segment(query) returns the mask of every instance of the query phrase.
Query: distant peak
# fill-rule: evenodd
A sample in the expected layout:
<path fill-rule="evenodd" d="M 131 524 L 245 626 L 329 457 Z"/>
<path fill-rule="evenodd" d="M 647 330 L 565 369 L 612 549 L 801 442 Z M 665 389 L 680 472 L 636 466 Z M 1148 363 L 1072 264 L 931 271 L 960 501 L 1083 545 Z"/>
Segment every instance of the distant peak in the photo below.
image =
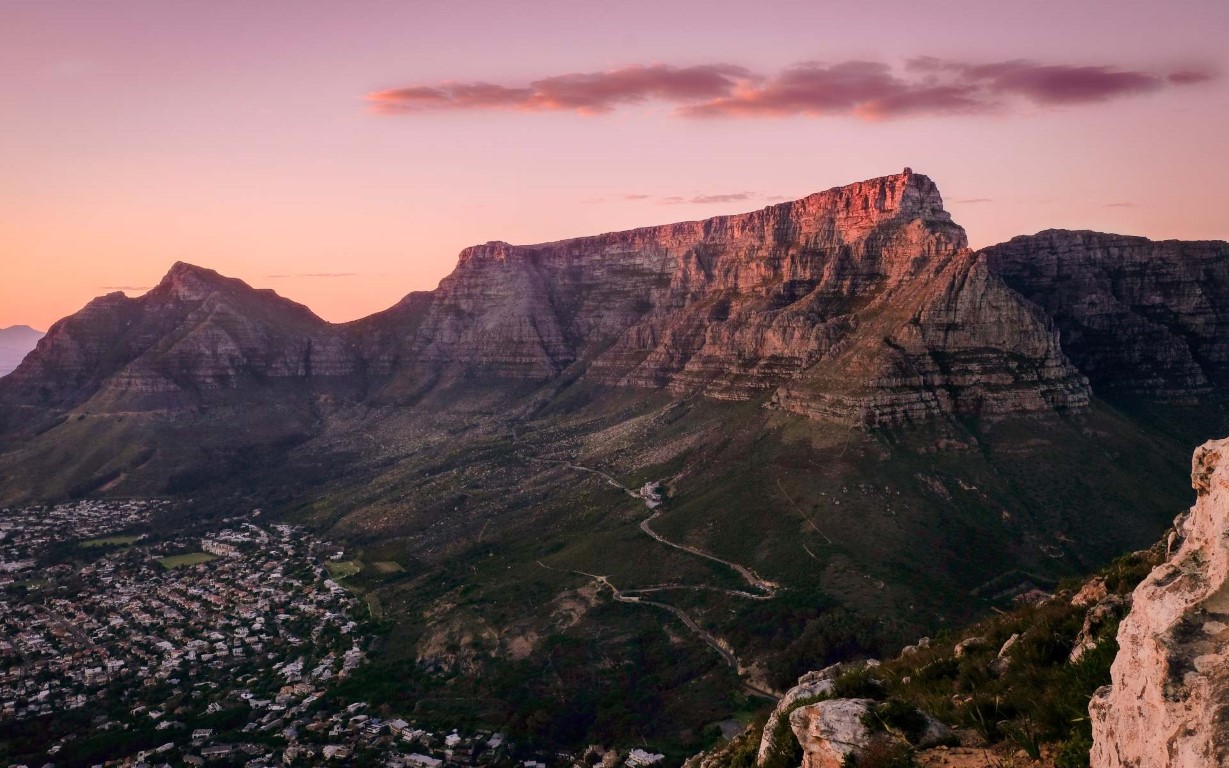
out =
<path fill-rule="evenodd" d="M 33 328 L 29 325 L 19 324 L 0 329 L 0 333 L 17 333 L 42 334 L 45 332 Z"/>
<path fill-rule="evenodd" d="M 188 276 L 203 278 L 219 279 L 223 277 L 214 270 L 202 267 L 182 261 L 177 261 L 171 267 L 164 278 L 163 282 L 172 279 Z"/>
<path fill-rule="evenodd" d="M 158 285 L 157 289 L 183 300 L 198 300 L 219 289 L 242 285 L 241 281 L 221 275 L 217 271 L 180 261 L 176 261 Z"/>

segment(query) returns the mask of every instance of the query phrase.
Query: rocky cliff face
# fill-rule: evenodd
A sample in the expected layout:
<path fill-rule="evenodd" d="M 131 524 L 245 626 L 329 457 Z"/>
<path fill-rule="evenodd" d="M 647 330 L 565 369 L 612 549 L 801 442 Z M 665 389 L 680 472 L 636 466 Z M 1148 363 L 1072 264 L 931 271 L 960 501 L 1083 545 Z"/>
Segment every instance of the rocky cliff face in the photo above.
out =
<path fill-rule="evenodd" d="M 597 382 L 743 400 L 775 391 L 774 403 L 788 410 L 853 423 L 899 422 L 955 412 L 994 413 L 1080 407 L 1088 401 L 1086 382 L 1064 358 L 1047 319 L 989 273 L 984 262 L 966 248 L 965 232 L 952 222 L 931 179 L 907 170 L 745 214 L 530 246 L 490 243 L 463 251 L 456 271 L 440 283 L 396 357 L 407 362 L 395 375 L 410 381 L 494 376 L 546 380 L 572 369 Z"/>
<path fill-rule="evenodd" d="M 269 386 L 336 391 L 373 402 L 400 403 L 463 381 L 515 382 L 531 387 L 563 377 L 613 386 L 660 389 L 724 400 L 762 399 L 783 410 L 848 424 L 899 424 L 948 415 L 995 415 L 1084 409 L 1091 388 L 1124 390 L 1166 400 L 1190 400 L 1229 382 L 1229 244 L 1160 242 L 1094 233 L 1046 232 L 974 253 L 946 211 L 934 182 L 907 169 L 902 173 L 848 185 L 750 213 L 528 246 L 493 242 L 463 250 L 455 271 L 433 292 L 416 293 L 386 312 L 343 326 L 327 325 L 298 304 L 189 265 L 176 265 L 158 287 L 143 297 L 105 296 L 55 326 L 26 363 L 0 384 L 0 403 L 66 407 L 97 397 L 99 406 L 122 410 L 208 401 Z"/>
<path fill-rule="evenodd" d="M 92 398 L 121 407 L 159 406 L 190 403 L 246 388 L 258 388 L 278 382 L 311 380 L 348 375 L 357 369 L 357 359 L 344 335 L 303 306 L 208 270 L 181 263 L 175 265 L 156 288 L 136 299 L 117 292 L 96 299 L 79 312 L 55 324 L 21 366 L 3 380 L 2 396 L 8 403 L 68 407 Z"/>
<path fill-rule="evenodd" d="M 1229 766 L 1229 621 L 1229 439 L 1205 443 L 1194 454 L 1192 480 L 1199 499 L 1187 515 L 1176 521 L 1180 544 L 1167 563 L 1160 565 L 1135 589 L 1131 611 L 1118 629 L 1119 652 L 1111 669 L 1112 685 L 1098 690 L 1090 705 L 1094 737 L 1092 768 L 1186 768 L 1190 766 Z"/>
<path fill-rule="evenodd" d="M 1229 242 L 1152 241 L 1142 238 L 1083 231 L 1050 230 L 985 249 L 988 266 L 1013 288 L 1050 315 L 1061 332 L 1064 353 L 1086 374 L 1097 392 L 1117 391 L 1171 401 L 1190 401 L 1229 383 Z"/>

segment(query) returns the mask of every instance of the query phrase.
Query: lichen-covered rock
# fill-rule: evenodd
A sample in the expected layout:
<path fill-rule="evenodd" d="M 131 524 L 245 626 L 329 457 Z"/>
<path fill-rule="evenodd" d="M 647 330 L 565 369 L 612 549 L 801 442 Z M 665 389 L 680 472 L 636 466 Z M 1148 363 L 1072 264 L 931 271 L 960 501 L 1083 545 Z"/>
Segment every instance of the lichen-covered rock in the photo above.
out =
<path fill-rule="evenodd" d="M 776 740 L 776 735 L 781 722 L 796 706 L 798 702 L 819 696 L 827 696 L 833 692 L 835 680 L 846 666 L 838 664 L 820 670 L 809 672 L 798 679 L 797 684 L 786 693 L 777 704 L 764 726 L 756 760 L 756 765 L 763 765 L 776 750 L 782 747 Z"/>
<path fill-rule="evenodd" d="M 1083 624 L 1068 658 L 1069 663 L 1078 663 L 1086 653 L 1096 648 L 1098 644 L 1098 637 L 1110 622 L 1123 616 L 1130 607 L 1130 596 L 1108 594 L 1086 612 Z"/>
<path fill-rule="evenodd" d="M 789 716 L 790 726 L 803 751 L 802 768 L 842 768 L 848 755 L 865 747 L 874 735 L 865 723 L 874 702 L 869 699 L 831 699 L 795 709 Z"/>
<path fill-rule="evenodd" d="M 1133 592 L 1131 610 L 1121 624 L 1117 636 L 1120 649 L 1111 670 L 1112 685 L 1099 689 L 1090 704 L 1094 741 L 1091 759 L 1092 768 L 1175 768 L 1229 766 L 1229 439 L 1205 443 L 1194 454 L 1192 480 L 1199 497 L 1193 509 L 1177 522 L 1184 539 L 1169 560 L 1156 568 Z"/>
<path fill-rule="evenodd" d="M 953 650 L 955 658 L 962 658 L 970 651 L 982 647 L 986 644 L 986 639 L 981 636 L 974 636 L 963 639 L 954 645 Z"/>

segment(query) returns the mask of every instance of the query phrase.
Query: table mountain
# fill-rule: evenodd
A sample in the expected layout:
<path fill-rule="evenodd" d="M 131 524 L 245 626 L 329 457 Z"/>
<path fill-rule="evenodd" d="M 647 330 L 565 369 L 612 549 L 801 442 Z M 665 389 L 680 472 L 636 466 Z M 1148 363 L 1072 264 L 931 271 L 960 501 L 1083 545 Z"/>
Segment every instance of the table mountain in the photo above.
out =
<path fill-rule="evenodd" d="M 1153 541 L 1185 499 L 1183 455 L 1197 442 L 1226 429 L 1221 319 L 1225 243 L 1164 243 L 1092 233 L 1045 233 L 974 252 L 929 178 L 908 170 L 749 213 L 529 246 L 490 243 L 467 249 L 440 286 L 352 324 L 328 324 L 302 306 L 202 268 L 179 264 L 144 297 L 105 296 L 55 326 L 13 374 L 0 380 L 0 505 L 63 496 L 169 494 L 185 500 L 186 519 L 256 507 L 309 524 L 359 554 L 354 582 L 378 599 L 395 628 L 361 695 L 386 690 L 421 701 L 415 716 L 452 718 L 444 702 L 483 699 L 493 710 L 551 725 L 534 733 L 559 742 L 609 742 L 603 723 L 634 723 L 638 735 L 693 747 L 705 724 L 727 716 L 738 691 L 784 690 L 801 673 L 850 656 L 893 654 L 902 642 L 961 622 Z"/>
<path fill-rule="evenodd" d="M 348 377 L 346 392 L 392 399 L 471 378 L 547 381 L 565 374 L 603 383 L 743 401 L 769 392 L 776 407 L 851 424 L 901 423 L 950 414 L 970 415 L 1080 408 L 1088 404 L 1088 383 L 1064 355 L 1051 320 L 992 273 L 983 257 L 968 250 L 964 231 L 952 222 L 931 179 L 909 171 L 843 187 L 751 213 L 530 246 L 489 243 L 462 251 L 456 270 L 432 293 L 416 294 L 384 313 L 344 326 L 328 325 L 301 306 L 198 267 L 177 263 L 158 287 L 138 298 L 109 294 L 53 327 L 39 351 L 0 388 L 4 401 L 67 408 L 97 398 L 99 407 L 130 409 L 225 399 L 225 394 L 270 384 L 334 387 Z"/>

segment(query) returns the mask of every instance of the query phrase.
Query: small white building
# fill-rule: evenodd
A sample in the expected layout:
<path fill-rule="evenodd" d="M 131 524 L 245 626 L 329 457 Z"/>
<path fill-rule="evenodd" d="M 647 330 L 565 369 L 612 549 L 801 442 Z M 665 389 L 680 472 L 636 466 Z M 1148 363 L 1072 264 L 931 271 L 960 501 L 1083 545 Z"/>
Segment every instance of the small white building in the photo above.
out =
<path fill-rule="evenodd" d="M 405 764 L 411 768 L 439 768 L 443 764 L 443 760 L 416 753 L 412 753 L 405 758 Z"/>
<path fill-rule="evenodd" d="M 642 768 L 655 765 L 661 762 L 664 758 L 664 754 L 658 754 L 650 753 L 637 747 L 636 749 L 631 750 L 624 764 L 632 768 Z"/>

